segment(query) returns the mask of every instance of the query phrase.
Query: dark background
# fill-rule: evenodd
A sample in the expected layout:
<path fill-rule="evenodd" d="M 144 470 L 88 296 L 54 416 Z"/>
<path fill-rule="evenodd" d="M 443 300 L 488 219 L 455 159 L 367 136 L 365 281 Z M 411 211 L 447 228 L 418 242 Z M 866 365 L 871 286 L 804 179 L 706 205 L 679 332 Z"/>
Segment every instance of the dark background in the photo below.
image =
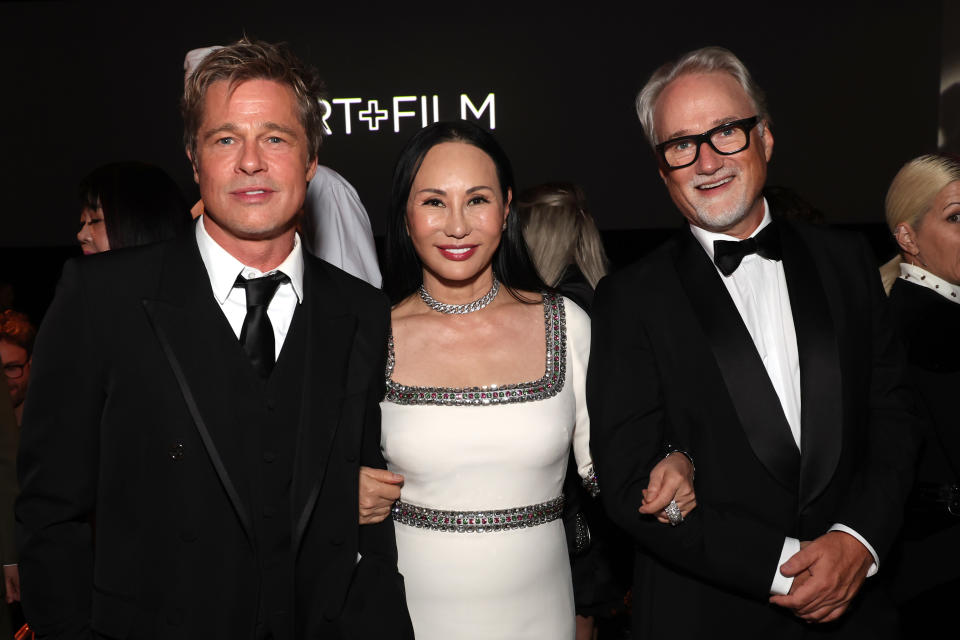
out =
<path fill-rule="evenodd" d="M 618 4 L 595 2 L 560 5 L 492 2 L 401 3 L 340 2 L 183 5 L 164 3 L 108 6 L 81 2 L 0 2 L 0 51 L 7 67 L 0 107 L 3 124 L 3 210 L 0 228 L 0 268 L 9 276 L 44 253 L 53 265 L 26 265 L 40 279 L 47 269 L 56 274 L 74 239 L 79 213 L 75 186 L 92 168 L 110 161 L 134 159 L 155 163 L 173 175 L 191 201 L 198 197 L 182 147 L 178 102 L 182 87 L 182 59 L 188 49 L 233 41 L 243 34 L 272 41 L 285 40 L 322 72 L 330 97 L 359 97 L 390 109 L 393 95 L 439 95 L 441 119 L 459 117 L 459 93 L 467 93 L 478 106 L 490 91 L 496 94 L 496 135 L 513 160 L 520 188 L 549 180 L 570 180 L 582 184 L 616 263 L 628 262 L 679 223 L 633 110 L 634 95 L 658 65 L 692 48 L 718 43 L 738 53 L 767 92 L 776 144 L 768 182 L 793 187 L 825 214 L 828 222 L 865 228 L 879 238 L 884 194 L 893 174 L 907 159 L 936 148 L 940 97 L 941 34 L 952 33 L 942 23 L 941 1 L 907 2 L 703 3 L 679 2 Z M 375 234 L 382 234 L 392 166 L 401 145 L 420 125 L 420 117 L 404 119 L 399 134 L 387 120 L 375 134 L 355 117 L 351 136 L 337 130 L 325 141 L 320 160 L 352 181 L 370 213 Z M 331 124 L 343 120 L 338 107 Z"/>

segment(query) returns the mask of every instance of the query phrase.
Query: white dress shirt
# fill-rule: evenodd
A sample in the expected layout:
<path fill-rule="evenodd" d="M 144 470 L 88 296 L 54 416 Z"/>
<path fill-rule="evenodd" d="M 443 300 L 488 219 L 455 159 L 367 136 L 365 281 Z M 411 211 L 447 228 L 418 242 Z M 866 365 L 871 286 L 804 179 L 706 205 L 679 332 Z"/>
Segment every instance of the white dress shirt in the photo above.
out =
<path fill-rule="evenodd" d="M 239 338 L 246 313 L 246 289 L 233 286 L 238 276 L 249 279 L 280 272 L 287 276 L 289 280 L 280 284 L 267 309 L 267 313 L 274 331 L 276 359 L 278 358 L 297 306 L 302 301 L 304 263 L 299 235 L 295 235 L 293 250 L 277 268 L 266 273 L 245 265 L 225 250 L 206 232 L 204 224 L 205 217 L 201 216 L 196 223 L 196 238 L 200 254 L 208 275 L 214 296 L 235 334 Z"/>
<path fill-rule="evenodd" d="M 744 257 L 739 267 L 729 277 L 718 272 L 754 343 L 779 400 L 797 448 L 801 449 L 801 397 L 799 355 L 788 289 L 782 262 L 752 254 Z M 770 593 L 782 595 L 789 593 L 793 580 L 781 574 L 778 567 L 800 550 L 800 540 L 787 536 L 785 540 L 771 586 Z M 692 233 L 712 261 L 714 257 L 714 240 L 740 241 L 737 237 L 712 232 L 690 225 Z M 844 531 L 859 540 L 869 551 L 875 560 L 868 573 L 869 577 L 877 572 L 878 557 L 872 546 L 855 531 L 841 524 L 834 524 L 830 530 Z M 768 204 L 764 198 L 764 217 L 751 238 L 772 222 Z"/>

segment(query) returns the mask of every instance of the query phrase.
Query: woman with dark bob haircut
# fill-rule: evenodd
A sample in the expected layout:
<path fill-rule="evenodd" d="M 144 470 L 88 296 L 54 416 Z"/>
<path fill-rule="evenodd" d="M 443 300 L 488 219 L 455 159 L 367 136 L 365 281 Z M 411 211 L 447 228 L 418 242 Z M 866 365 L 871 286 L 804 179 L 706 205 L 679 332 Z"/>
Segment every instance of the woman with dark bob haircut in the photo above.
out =
<path fill-rule="evenodd" d="M 78 189 L 82 208 L 80 229 L 76 235 L 85 254 L 96 253 L 114 249 L 143 245 L 171 238 L 187 229 L 192 219 L 186 202 L 174 181 L 160 168 L 140 162 L 118 162 L 101 166 L 84 178 Z"/>
<path fill-rule="evenodd" d="M 380 445 L 390 471 L 361 468 L 360 522 L 377 522 L 392 513 L 395 524 L 400 572 L 404 575 L 409 611 L 418 640 L 457 638 L 507 639 L 519 637 L 551 639 L 574 637 L 574 604 L 564 527 L 562 486 L 571 445 L 581 479 L 593 489 L 596 481 L 589 455 L 589 428 L 584 389 L 590 337 L 590 320 L 579 307 L 545 288 L 529 260 L 513 210 L 514 182 L 509 160 L 489 132 L 467 122 L 437 122 L 417 132 L 402 151 L 394 174 L 384 273 L 387 290 L 393 303 Z M 684 456 L 673 456 L 659 464 L 675 476 L 675 487 L 690 469 Z M 502 286 L 510 295 L 498 295 Z"/>

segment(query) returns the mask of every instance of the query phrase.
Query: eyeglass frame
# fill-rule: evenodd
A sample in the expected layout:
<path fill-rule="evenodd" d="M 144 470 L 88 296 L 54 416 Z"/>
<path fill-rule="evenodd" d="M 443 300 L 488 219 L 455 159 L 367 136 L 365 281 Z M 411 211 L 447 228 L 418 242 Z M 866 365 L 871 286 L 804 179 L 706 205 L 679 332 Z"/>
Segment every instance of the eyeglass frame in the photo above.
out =
<path fill-rule="evenodd" d="M 662 166 L 669 170 L 685 168 L 697 162 L 702 144 L 707 143 L 714 152 L 720 155 L 728 156 L 736 154 L 749 149 L 752 130 L 763 121 L 759 114 L 751 117 L 724 123 L 700 134 L 681 136 L 662 142 L 654 147 Z M 716 133 L 727 128 L 738 128 L 743 130 L 746 135 L 746 142 L 743 147 L 735 151 L 725 152 L 717 149 L 711 138 Z M 685 164 L 673 166 L 667 162 L 664 149 L 668 145 L 682 140 L 688 140 L 696 144 L 696 151 L 692 160 Z"/>

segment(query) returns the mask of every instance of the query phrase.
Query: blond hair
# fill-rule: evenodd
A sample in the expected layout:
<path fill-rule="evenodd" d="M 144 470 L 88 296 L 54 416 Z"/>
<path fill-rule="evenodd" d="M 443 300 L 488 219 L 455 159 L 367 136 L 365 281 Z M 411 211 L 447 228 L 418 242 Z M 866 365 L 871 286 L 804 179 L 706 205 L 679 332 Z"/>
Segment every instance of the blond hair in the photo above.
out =
<path fill-rule="evenodd" d="M 896 234 L 897 227 L 901 224 L 907 224 L 915 230 L 921 225 L 924 217 L 931 208 L 938 193 L 951 182 L 960 180 L 960 157 L 943 154 L 926 154 L 909 161 L 896 174 L 888 190 L 885 201 L 885 217 L 890 232 Z M 903 256 L 899 254 L 880 268 L 881 275 L 885 290 L 889 292 L 900 272 L 899 267 Z"/>
<path fill-rule="evenodd" d="M 245 37 L 234 43 L 210 52 L 186 79 L 181 104 L 181 112 L 184 123 L 184 145 L 195 161 L 198 133 L 202 123 L 205 98 L 210 86 L 219 81 L 226 81 L 231 89 L 243 82 L 256 79 L 271 80 L 290 87 L 296 99 L 301 124 L 306 132 L 308 144 L 308 159 L 315 160 L 322 141 L 322 111 L 319 101 L 323 91 L 323 85 L 315 69 L 303 63 L 284 42 L 275 44 L 261 41 L 251 41 Z"/>
<path fill-rule="evenodd" d="M 548 183 L 528 189 L 518 199 L 518 212 L 524 236 L 532 259 L 541 277 L 547 285 L 554 287 L 559 283 L 567 267 L 575 263 L 593 288 L 607 272 L 608 262 L 599 232 L 586 207 L 586 200 L 581 187 L 570 183 Z"/>

